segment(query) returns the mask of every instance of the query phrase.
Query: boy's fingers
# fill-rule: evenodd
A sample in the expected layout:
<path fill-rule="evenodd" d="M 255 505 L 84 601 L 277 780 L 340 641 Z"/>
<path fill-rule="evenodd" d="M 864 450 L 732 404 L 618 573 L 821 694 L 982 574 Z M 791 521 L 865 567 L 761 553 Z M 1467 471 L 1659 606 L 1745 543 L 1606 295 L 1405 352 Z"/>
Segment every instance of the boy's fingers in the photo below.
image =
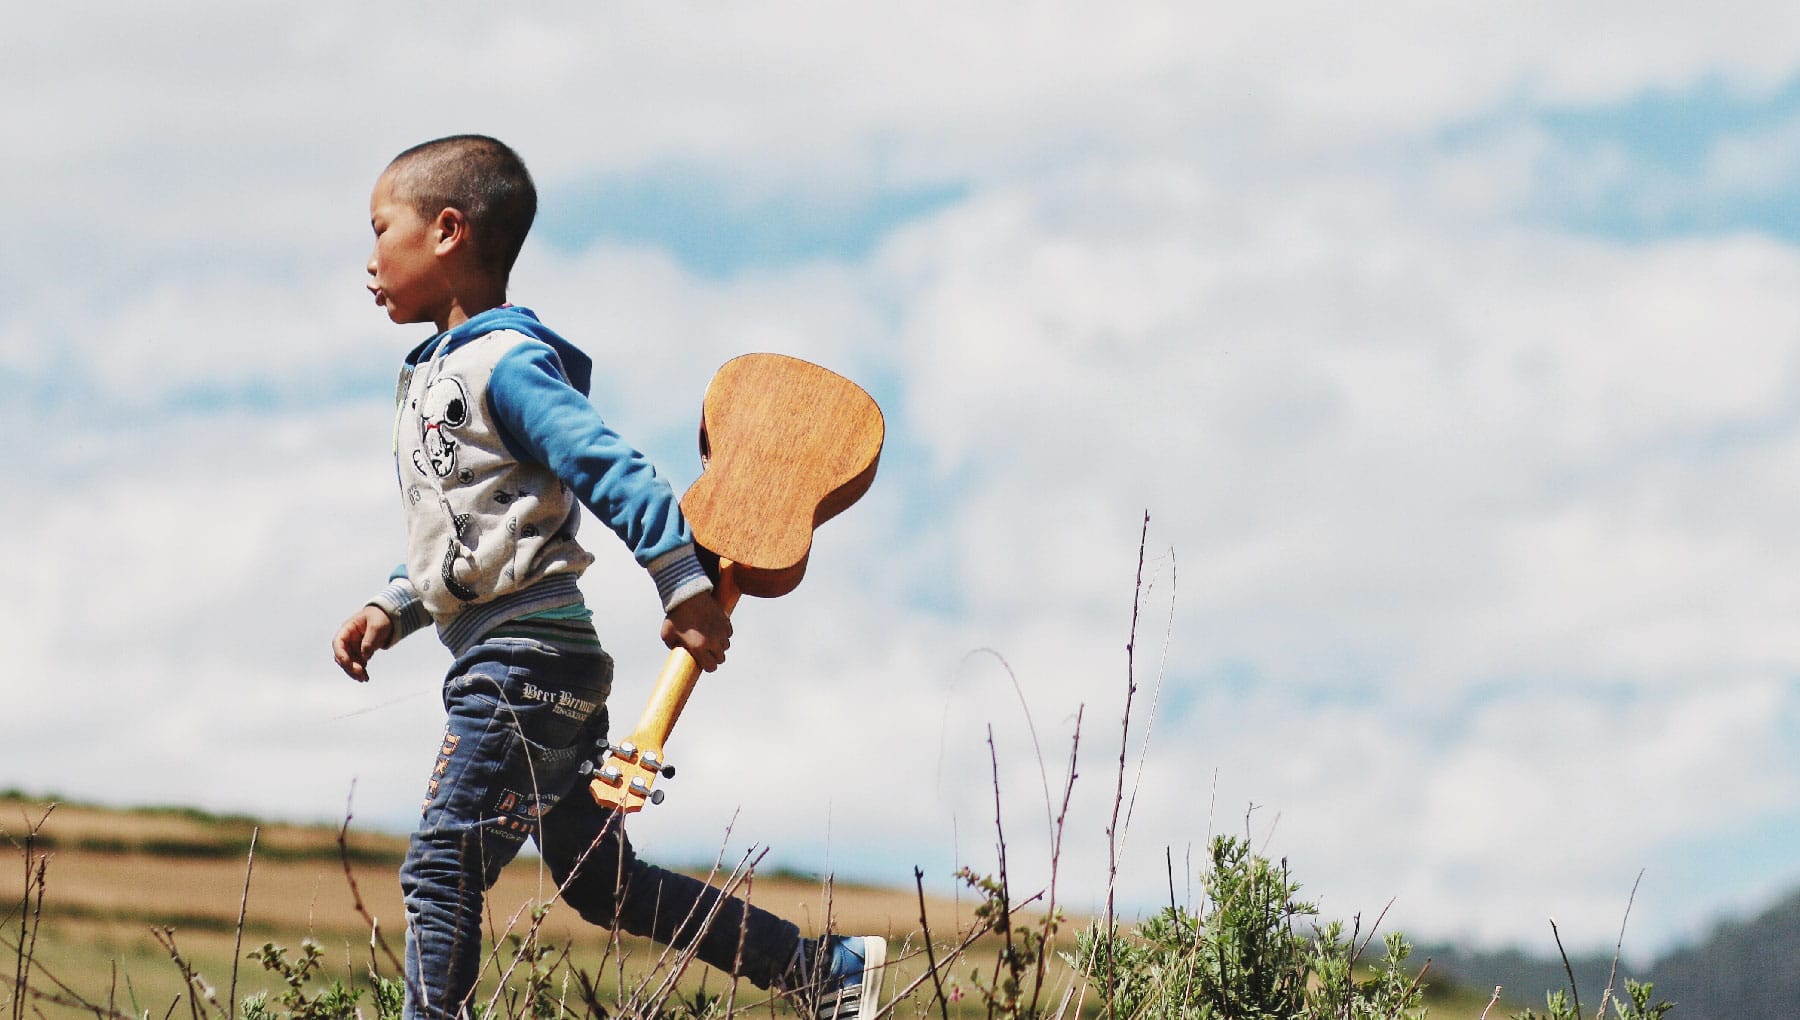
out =
<path fill-rule="evenodd" d="M 368 677 L 364 664 L 371 654 L 366 646 L 370 637 L 369 628 L 357 626 L 354 620 L 345 624 L 334 638 L 332 644 L 334 660 L 343 672 L 360 682 L 366 681 Z"/>

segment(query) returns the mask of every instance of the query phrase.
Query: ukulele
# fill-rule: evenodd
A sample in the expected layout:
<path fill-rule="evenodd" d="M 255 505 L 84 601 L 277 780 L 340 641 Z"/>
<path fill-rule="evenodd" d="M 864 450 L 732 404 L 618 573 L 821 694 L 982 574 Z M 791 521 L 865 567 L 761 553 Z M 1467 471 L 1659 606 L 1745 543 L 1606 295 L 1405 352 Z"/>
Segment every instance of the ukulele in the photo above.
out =
<path fill-rule="evenodd" d="M 777 354 L 748 354 L 730 360 L 714 375 L 704 396 L 699 437 L 702 473 L 680 501 L 698 546 L 719 558 L 718 580 L 714 595 L 729 613 L 741 594 L 771 599 L 792 591 L 805 576 L 814 529 L 859 500 L 873 481 L 884 436 L 884 419 L 874 400 L 853 382 L 812 363 Z M 635 730 L 625 740 L 604 745 L 589 786 L 596 802 L 627 814 L 663 800 L 663 791 L 654 788 L 656 778 L 675 775 L 663 756 L 666 741 L 699 677 L 699 667 L 684 648 L 670 651 Z"/>

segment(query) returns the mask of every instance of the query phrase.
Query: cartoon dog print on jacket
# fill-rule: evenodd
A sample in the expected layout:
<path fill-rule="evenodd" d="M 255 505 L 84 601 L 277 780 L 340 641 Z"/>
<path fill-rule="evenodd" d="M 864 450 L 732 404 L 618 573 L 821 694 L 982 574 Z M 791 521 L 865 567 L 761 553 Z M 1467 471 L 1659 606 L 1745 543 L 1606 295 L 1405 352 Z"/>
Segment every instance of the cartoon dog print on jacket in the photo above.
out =
<path fill-rule="evenodd" d="M 419 409 L 419 417 L 421 449 L 415 450 L 413 456 L 414 465 L 421 473 L 447 479 L 455 472 L 458 443 L 450 431 L 466 424 L 469 420 L 466 393 L 460 380 L 446 376 L 434 380 L 425 391 Z"/>
<path fill-rule="evenodd" d="M 416 469 L 426 477 L 448 478 L 456 473 L 459 444 L 452 431 L 468 424 L 469 418 L 466 390 L 460 380 L 454 377 L 443 376 L 431 381 L 417 405 L 421 447 L 414 450 L 412 460 Z M 441 566 L 440 575 L 447 591 L 463 602 L 473 602 L 479 597 L 478 591 L 458 579 L 455 571 L 457 559 L 467 538 L 473 514 L 457 514 L 440 490 L 439 502 L 450 523 L 451 531 Z"/>

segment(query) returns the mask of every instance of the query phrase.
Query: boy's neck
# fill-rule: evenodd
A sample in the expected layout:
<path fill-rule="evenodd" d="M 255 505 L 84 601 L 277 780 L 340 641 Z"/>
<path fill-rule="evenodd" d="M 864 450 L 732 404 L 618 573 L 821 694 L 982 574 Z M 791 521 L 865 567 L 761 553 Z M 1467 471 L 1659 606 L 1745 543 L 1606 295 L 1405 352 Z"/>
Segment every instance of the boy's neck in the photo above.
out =
<path fill-rule="evenodd" d="M 456 327 L 478 314 L 504 305 L 506 301 L 503 289 L 495 293 L 487 293 L 465 297 L 460 295 L 452 297 L 450 306 L 436 324 L 440 333 Z"/>

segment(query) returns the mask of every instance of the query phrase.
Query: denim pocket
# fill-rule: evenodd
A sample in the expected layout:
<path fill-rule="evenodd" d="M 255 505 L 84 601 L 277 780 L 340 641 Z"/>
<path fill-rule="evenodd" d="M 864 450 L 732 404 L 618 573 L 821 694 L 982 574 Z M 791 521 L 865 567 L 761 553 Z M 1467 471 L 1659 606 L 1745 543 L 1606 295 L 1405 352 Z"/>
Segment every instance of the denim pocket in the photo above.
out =
<path fill-rule="evenodd" d="M 504 638 L 482 643 L 461 658 L 445 687 L 445 703 L 449 718 L 448 734 L 470 738 L 468 774 L 482 789 L 474 795 L 482 814 L 500 819 L 502 827 L 518 833 L 528 831 L 529 825 L 577 783 L 579 764 L 589 757 L 608 726 L 604 700 L 613 666 L 609 655 L 567 652 L 526 638 Z"/>

